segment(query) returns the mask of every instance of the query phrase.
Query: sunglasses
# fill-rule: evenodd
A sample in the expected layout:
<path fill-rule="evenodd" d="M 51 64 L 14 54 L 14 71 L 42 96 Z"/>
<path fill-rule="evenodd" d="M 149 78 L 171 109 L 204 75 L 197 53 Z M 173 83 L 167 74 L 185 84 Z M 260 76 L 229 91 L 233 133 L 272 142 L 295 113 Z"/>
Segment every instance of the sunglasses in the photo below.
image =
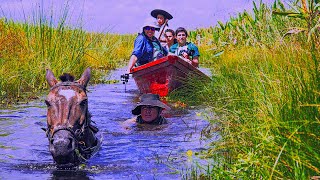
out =
<path fill-rule="evenodd" d="M 153 27 L 147 26 L 146 25 L 145 30 L 148 30 L 155 31 L 155 28 Z"/>

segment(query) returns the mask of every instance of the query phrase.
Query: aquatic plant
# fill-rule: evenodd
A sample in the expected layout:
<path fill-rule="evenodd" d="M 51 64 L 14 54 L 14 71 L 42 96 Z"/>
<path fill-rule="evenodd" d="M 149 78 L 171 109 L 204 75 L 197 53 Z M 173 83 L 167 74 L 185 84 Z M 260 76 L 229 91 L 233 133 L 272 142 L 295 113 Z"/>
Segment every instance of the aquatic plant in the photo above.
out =
<path fill-rule="evenodd" d="M 40 8 L 34 13 L 33 22 L 18 23 L 5 18 L 0 20 L 0 40 L 1 44 L 0 51 L 0 104 L 8 104 L 17 102 L 22 100 L 37 98 L 37 94 L 43 90 L 47 90 L 47 85 L 45 82 L 45 69 L 50 68 L 56 74 L 63 72 L 68 72 L 74 74 L 79 74 L 84 69 L 89 66 L 93 68 L 93 76 L 92 83 L 104 82 L 102 78 L 110 69 L 118 67 L 122 62 L 128 58 L 133 45 L 134 35 L 122 35 L 106 33 L 93 33 L 85 32 L 82 28 L 80 24 L 78 28 L 72 28 L 67 25 L 68 12 L 68 8 L 66 7 L 56 26 L 54 23 L 54 14 L 47 14 Z"/>
<path fill-rule="evenodd" d="M 318 14 L 319 1 L 295 1 L 286 7 L 281 1 L 276 0 L 271 8 L 261 2 L 258 6 L 254 1 L 253 16 L 246 12 L 240 14 L 224 24 L 206 29 L 200 29 L 196 31 L 201 33 L 203 42 L 200 46 L 200 53 L 205 55 L 199 60 L 212 69 L 212 82 L 204 86 L 195 81 L 189 84 L 195 90 L 183 89 L 171 98 L 181 99 L 190 105 L 201 103 L 212 108 L 212 112 L 217 116 L 206 116 L 213 125 L 220 127 L 211 129 L 208 133 L 219 132 L 221 136 L 220 140 L 211 143 L 211 147 L 205 153 L 201 153 L 203 158 L 210 159 L 214 162 L 205 167 L 199 167 L 196 172 L 188 173 L 198 175 L 192 179 L 202 178 L 215 179 L 274 179 L 280 178 L 291 179 L 309 179 L 320 174 L 319 129 L 320 106 L 319 69 L 319 45 Z"/>

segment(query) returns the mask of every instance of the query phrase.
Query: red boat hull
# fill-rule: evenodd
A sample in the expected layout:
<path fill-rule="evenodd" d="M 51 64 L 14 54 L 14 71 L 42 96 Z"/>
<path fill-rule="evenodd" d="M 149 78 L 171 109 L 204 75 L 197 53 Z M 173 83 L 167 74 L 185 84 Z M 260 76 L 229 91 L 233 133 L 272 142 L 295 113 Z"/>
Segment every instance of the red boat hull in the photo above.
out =
<path fill-rule="evenodd" d="M 166 96 L 172 91 L 182 86 L 187 79 L 191 75 L 194 77 L 205 80 L 209 80 L 210 78 L 198 69 L 179 57 L 174 55 L 170 55 L 165 57 L 164 57 L 155 61 L 139 66 L 135 68 L 131 71 L 133 77 L 141 93 L 149 93 L 158 94 L 161 96 Z"/>

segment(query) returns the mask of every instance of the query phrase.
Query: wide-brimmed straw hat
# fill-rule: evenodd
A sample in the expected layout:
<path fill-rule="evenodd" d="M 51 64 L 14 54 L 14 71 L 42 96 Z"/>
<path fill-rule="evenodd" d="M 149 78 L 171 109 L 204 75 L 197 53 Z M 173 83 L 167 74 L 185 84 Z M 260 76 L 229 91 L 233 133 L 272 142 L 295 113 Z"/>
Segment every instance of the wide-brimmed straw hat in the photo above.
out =
<path fill-rule="evenodd" d="M 145 106 L 143 105 L 150 106 L 154 106 L 169 110 L 171 109 L 171 108 L 162 102 L 161 103 L 160 98 L 158 94 L 153 94 L 147 93 L 149 94 L 144 94 L 140 97 L 140 101 L 132 111 L 132 114 L 137 115 L 141 114 L 141 106 Z"/>
<path fill-rule="evenodd" d="M 151 16 L 155 18 L 157 18 L 157 15 L 160 14 L 164 16 L 166 20 L 167 19 L 170 20 L 174 17 L 172 15 L 164 10 L 158 9 L 153 9 L 155 10 L 151 11 Z"/>

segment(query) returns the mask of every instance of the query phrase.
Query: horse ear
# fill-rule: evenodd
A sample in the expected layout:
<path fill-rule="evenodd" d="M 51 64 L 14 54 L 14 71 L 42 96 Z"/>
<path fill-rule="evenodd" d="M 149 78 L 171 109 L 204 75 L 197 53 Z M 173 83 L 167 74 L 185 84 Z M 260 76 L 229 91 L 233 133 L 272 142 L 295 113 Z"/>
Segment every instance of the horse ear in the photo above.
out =
<path fill-rule="evenodd" d="M 50 87 L 52 87 L 58 83 L 58 82 L 54 76 L 53 72 L 49 69 L 46 69 L 46 79 Z"/>
<path fill-rule="evenodd" d="M 86 87 L 90 79 L 91 75 L 91 70 L 89 66 L 83 73 L 80 79 L 78 80 L 77 81 L 77 82 L 85 87 Z"/>

